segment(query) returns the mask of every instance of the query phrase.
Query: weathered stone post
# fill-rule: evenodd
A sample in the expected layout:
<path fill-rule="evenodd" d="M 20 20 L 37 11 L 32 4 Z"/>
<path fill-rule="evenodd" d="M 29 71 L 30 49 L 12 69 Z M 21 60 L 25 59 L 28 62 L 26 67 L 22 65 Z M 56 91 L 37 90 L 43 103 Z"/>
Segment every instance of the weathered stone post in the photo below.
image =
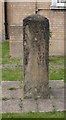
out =
<path fill-rule="evenodd" d="M 48 19 L 42 16 L 37 14 L 38 15 L 32 15 L 28 17 L 23 20 L 23 41 L 24 63 L 24 98 L 47 98 L 49 95 L 49 89 L 48 72 L 48 66 L 49 50 L 49 23 Z"/>

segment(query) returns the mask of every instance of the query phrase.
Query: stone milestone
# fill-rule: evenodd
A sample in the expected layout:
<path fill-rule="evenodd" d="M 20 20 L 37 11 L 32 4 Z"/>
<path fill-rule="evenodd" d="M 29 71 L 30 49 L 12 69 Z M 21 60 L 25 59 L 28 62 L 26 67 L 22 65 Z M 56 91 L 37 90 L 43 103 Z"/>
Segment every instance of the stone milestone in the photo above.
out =
<path fill-rule="evenodd" d="M 37 15 L 33 15 L 29 16 L 23 20 L 23 50 L 24 54 L 23 55 L 24 59 L 23 57 L 24 65 L 24 98 L 35 98 L 33 99 L 42 98 L 48 98 L 49 94 L 49 86 L 48 73 L 48 69 L 49 53 L 49 20 L 46 18 L 40 15 L 36 14 Z"/>

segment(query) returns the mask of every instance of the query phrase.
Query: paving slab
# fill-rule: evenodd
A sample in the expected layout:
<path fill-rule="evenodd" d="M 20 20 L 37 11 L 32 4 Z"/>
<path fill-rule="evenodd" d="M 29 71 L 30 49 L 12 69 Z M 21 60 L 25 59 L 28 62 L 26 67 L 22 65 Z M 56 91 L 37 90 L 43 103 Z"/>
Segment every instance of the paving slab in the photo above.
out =
<path fill-rule="evenodd" d="M 56 99 L 64 99 L 64 88 L 55 88 L 57 89 L 53 88 L 55 89 L 51 88 L 50 91 L 50 98 L 52 96 Z"/>
<path fill-rule="evenodd" d="M 50 99 L 39 99 L 37 100 L 38 108 L 38 112 L 48 112 L 53 111 L 54 108 L 53 107 L 52 103 Z"/>
<path fill-rule="evenodd" d="M 2 88 L 0 83 L 0 113 L 2 113 Z"/>
<path fill-rule="evenodd" d="M 2 81 L 1 83 L 2 87 L 2 91 L 4 88 L 4 90 L 8 90 L 10 88 L 20 88 L 21 84 L 22 84 L 21 81 Z"/>
<path fill-rule="evenodd" d="M 66 99 L 64 99 L 64 109 L 66 112 Z"/>
<path fill-rule="evenodd" d="M 1 103 L 0 101 L 0 106 L 2 105 L 2 112 L 6 113 L 7 112 L 14 113 L 29 112 L 51 112 L 55 110 L 58 111 L 64 111 L 64 108 L 66 111 L 66 104 L 65 104 L 66 102 L 64 100 L 64 96 L 66 100 L 66 97 L 65 92 L 66 92 L 66 88 L 63 80 L 59 81 L 61 80 L 53 80 L 49 81 L 49 84 L 51 88 L 50 91 L 50 98 L 48 99 L 40 99 L 36 100 L 32 99 L 24 99 L 23 101 L 22 97 L 23 99 L 23 83 L 20 82 L 22 81 L 3 81 L 1 82 L 2 86 L 2 89 L 0 86 L 0 94 L 1 92 L 2 94 L 2 99 L 3 97 L 2 104 Z M 1 98 L 1 94 L 0 95 L 0 100 Z M 65 86 L 65 90 L 64 89 Z"/>
<path fill-rule="evenodd" d="M 2 113 L 2 100 L 0 100 L 0 113 Z"/>
<path fill-rule="evenodd" d="M 18 98 L 23 98 L 23 90 L 21 89 L 18 89 L 14 90 L 3 90 L 2 93 L 2 98 L 6 97 L 7 98 L 11 98 L 9 99 L 13 98 L 17 99 Z"/>
<path fill-rule="evenodd" d="M 2 88 L 7 89 L 11 88 L 9 87 L 14 87 L 19 88 L 21 85 L 21 81 L 3 81 L 1 82 Z M 54 88 L 52 89 L 57 88 L 64 88 L 65 85 L 66 87 L 66 84 L 64 84 L 64 80 L 49 80 L 49 87 Z M 60 84 L 59 85 L 59 83 L 60 83 Z"/>
<path fill-rule="evenodd" d="M 35 100 L 33 99 L 24 99 L 23 102 L 23 112 L 37 112 L 37 105 Z"/>
<path fill-rule="evenodd" d="M 66 99 L 66 85 L 65 83 L 64 90 L 64 95 Z"/>
<path fill-rule="evenodd" d="M 2 88 L 0 84 L 0 99 L 2 99 Z"/>
<path fill-rule="evenodd" d="M 49 87 L 50 87 L 54 89 L 55 87 L 55 89 L 58 88 L 64 88 L 64 80 L 49 80 Z"/>
<path fill-rule="evenodd" d="M 54 99 L 53 104 L 54 102 L 55 111 L 64 111 L 64 100 L 58 99 Z"/>
<path fill-rule="evenodd" d="M 11 100 L 3 101 L 2 102 L 2 112 L 5 113 L 20 113 L 21 111 L 20 106 L 19 106 L 21 101 L 18 99 L 19 100 L 15 100 L 9 99 Z"/>

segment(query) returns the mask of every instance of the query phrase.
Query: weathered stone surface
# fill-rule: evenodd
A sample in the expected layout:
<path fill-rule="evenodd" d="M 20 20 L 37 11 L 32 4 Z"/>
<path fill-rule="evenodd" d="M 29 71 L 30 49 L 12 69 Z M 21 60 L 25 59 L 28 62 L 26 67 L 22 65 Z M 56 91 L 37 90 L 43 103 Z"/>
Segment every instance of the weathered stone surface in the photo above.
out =
<path fill-rule="evenodd" d="M 0 100 L 2 97 L 2 87 L 0 83 Z"/>
<path fill-rule="evenodd" d="M 0 113 L 2 113 L 2 100 L 0 98 Z"/>
<path fill-rule="evenodd" d="M 3 90 L 2 93 L 2 98 L 6 98 L 4 97 L 11 99 L 15 98 L 15 99 L 19 98 L 23 98 L 23 89 L 17 89 L 13 90 Z M 14 88 L 13 87 L 13 89 L 14 89 Z"/>
<path fill-rule="evenodd" d="M 53 107 L 52 103 L 50 99 L 38 99 L 37 104 L 38 102 L 38 112 L 46 112 L 53 111 Z"/>
<path fill-rule="evenodd" d="M 60 99 L 54 99 L 53 104 L 54 102 L 55 110 L 56 111 L 64 111 L 64 100 Z"/>
<path fill-rule="evenodd" d="M 49 81 L 49 83 L 53 83 L 51 85 L 50 98 L 48 99 L 37 99 L 39 100 L 35 99 L 24 99 L 23 101 L 22 97 L 23 93 L 23 86 L 21 86 L 22 88 L 21 87 L 20 91 L 19 93 L 19 89 L 14 90 L 10 91 L 12 90 L 7 90 L 10 88 L 10 84 L 12 88 L 13 87 L 15 86 L 13 85 L 17 85 L 15 87 L 19 88 L 20 88 L 20 84 L 22 82 L 18 81 L 19 82 L 15 81 L 14 82 L 12 81 L 10 82 L 6 81 L 8 82 L 3 81 L 2 84 L 4 88 L 2 88 L 3 90 L 2 92 L 0 87 L 0 114 L 2 112 L 8 112 L 12 113 L 19 112 L 19 113 L 24 112 L 29 112 L 31 111 L 36 112 L 40 111 L 38 112 L 43 112 L 58 111 L 62 111 L 66 110 L 66 95 L 64 94 L 64 90 L 63 85 L 64 81 L 59 81 L 55 80 L 55 82 L 53 81 Z M 55 84 L 54 88 L 53 89 L 54 82 Z M 1 93 L 3 98 L 3 100 L 1 97 Z M 57 85 L 58 82 L 58 87 Z M 11 91 L 11 93 L 9 92 Z M 22 96 L 21 94 L 22 92 Z M 1 100 L 2 99 L 2 102 Z M 3 111 L 2 110 L 3 108 Z"/>
<path fill-rule="evenodd" d="M 0 85 L 0 113 L 2 113 L 2 91 L 1 82 Z"/>
<path fill-rule="evenodd" d="M 35 100 L 33 99 L 24 99 L 23 104 L 23 112 L 37 112 L 37 105 Z"/>
<path fill-rule="evenodd" d="M 15 100 L 9 99 L 11 100 L 3 101 L 2 102 L 2 112 L 5 113 L 20 113 L 21 111 L 19 104 L 20 106 L 20 100 L 18 99 L 19 100 Z"/>
<path fill-rule="evenodd" d="M 49 23 L 48 19 L 43 17 L 39 15 L 33 15 L 31 16 L 30 16 L 25 19 L 24 18 L 23 25 L 23 29 L 24 27 L 23 31 L 24 35 L 23 33 L 23 40 L 24 56 L 24 75 L 25 79 L 24 84 L 24 97 L 27 98 L 48 98 L 49 93 L 49 89 L 48 72 L 48 62 L 49 46 Z"/>
<path fill-rule="evenodd" d="M 64 100 L 64 109 L 66 112 L 66 97 Z"/>
<path fill-rule="evenodd" d="M 50 98 L 52 96 L 56 99 L 64 99 L 64 88 L 53 88 L 55 89 L 51 89 L 50 92 Z"/>
<path fill-rule="evenodd" d="M 10 88 L 20 88 L 21 82 L 19 81 L 3 81 L 1 82 L 2 88 L 2 90 L 8 90 Z"/>
<path fill-rule="evenodd" d="M 64 80 L 50 80 L 49 85 L 49 87 L 53 88 L 51 89 L 58 88 L 64 88 Z"/>
<path fill-rule="evenodd" d="M 10 99 L 14 98 L 18 99 L 16 98 L 23 98 L 23 83 L 19 81 L 2 81 L 2 98 L 6 98 L 5 97 Z"/>

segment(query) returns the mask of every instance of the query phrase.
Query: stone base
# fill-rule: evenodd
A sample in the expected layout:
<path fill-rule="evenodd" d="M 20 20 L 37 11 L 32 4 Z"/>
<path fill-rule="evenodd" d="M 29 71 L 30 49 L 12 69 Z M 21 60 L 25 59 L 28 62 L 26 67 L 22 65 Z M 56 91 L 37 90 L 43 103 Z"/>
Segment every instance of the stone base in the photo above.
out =
<path fill-rule="evenodd" d="M 27 99 L 31 99 L 29 98 L 34 99 L 41 99 L 39 98 L 44 99 L 48 99 L 50 96 L 49 90 L 50 91 L 48 86 L 47 89 L 44 90 L 43 88 L 44 91 L 43 92 L 41 87 L 41 90 L 37 90 L 37 88 L 30 88 L 30 86 L 28 91 L 24 91 L 24 98 Z M 40 88 L 40 87 L 39 86 L 39 88 Z M 38 93 L 38 91 L 39 91 L 39 92 Z"/>
<path fill-rule="evenodd" d="M 2 105 L 2 111 L 0 107 L 0 113 L 2 112 L 3 113 L 20 113 L 27 112 L 25 113 L 32 112 L 49 112 L 62 111 L 66 111 L 66 106 L 64 98 L 66 99 L 66 94 L 64 97 L 64 81 L 56 80 L 51 81 L 53 80 L 49 81 L 49 87 L 51 87 L 50 92 L 50 98 L 48 99 L 23 99 L 23 84 L 20 83 L 22 82 L 18 81 L 2 81 L 2 91 L 3 97 L 1 102 L 0 100 L 0 106 Z M 13 87 L 17 89 L 11 90 L 9 90 L 9 88 L 13 88 Z M 22 87 L 20 86 L 22 85 Z M 21 94 L 22 92 L 22 96 Z"/>

